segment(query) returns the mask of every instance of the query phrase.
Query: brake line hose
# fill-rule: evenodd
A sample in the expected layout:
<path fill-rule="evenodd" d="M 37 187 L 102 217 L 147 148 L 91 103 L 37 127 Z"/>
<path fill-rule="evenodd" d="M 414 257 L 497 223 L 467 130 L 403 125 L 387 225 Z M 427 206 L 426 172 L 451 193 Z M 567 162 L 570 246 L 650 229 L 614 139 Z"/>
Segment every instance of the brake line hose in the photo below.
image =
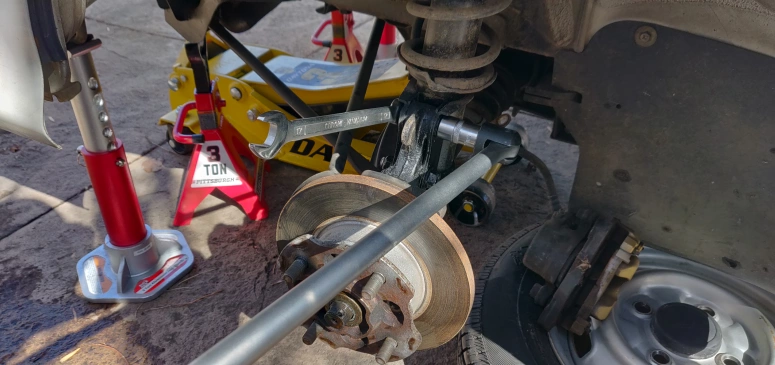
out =
<path fill-rule="evenodd" d="M 541 174 L 545 181 L 547 188 L 551 205 L 554 212 L 559 212 L 562 208 L 558 195 L 557 189 L 550 171 L 546 164 L 536 155 L 524 148 L 520 148 L 518 155 L 522 157 L 534 165 Z"/>

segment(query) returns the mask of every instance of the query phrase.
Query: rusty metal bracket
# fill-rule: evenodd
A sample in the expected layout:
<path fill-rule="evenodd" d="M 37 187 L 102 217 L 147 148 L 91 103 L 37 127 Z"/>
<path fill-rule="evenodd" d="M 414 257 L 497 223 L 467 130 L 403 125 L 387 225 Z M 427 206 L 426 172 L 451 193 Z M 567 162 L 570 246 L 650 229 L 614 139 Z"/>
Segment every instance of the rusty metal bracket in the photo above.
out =
<path fill-rule="evenodd" d="M 606 217 L 599 217 L 586 209 L 573 213 L 563 213 L 552 218 L 541 227 L 523 259 L 525 266 L 539 275 L 546 281 L 544 285 L 536 284 L 530 293 L 537 303 L 545 307 L 538 320 L 539 324 L 548 330 L 559 325 L 576 334 L 581 334 L 589 328 L 591 315 L 601 320 L 606 318 L 617 298 L 618 289 L 624 281 L 629 280 L 637 267 L 638 261 L 636 256 L 642 248 L 641 242 L 625 227 L 616 220 Z"/>

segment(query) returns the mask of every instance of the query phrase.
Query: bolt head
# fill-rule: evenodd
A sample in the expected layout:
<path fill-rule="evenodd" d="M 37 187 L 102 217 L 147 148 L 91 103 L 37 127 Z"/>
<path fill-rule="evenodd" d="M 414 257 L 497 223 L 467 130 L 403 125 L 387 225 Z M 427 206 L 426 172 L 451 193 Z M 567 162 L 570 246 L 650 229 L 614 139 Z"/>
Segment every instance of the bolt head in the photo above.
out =
<path fill-rule="evenodd" d="M 101 94 L 97 94 L 93 97 L 93 101 L 96 106 L 100 108 L 104 107 L 104 99 L 103 99 Z"/>
<path fill-rule="evenodd" d="M 126 162 L 122 159 L 118 159 L 116 162 L 116 166 L 121 167 L 125 166 Z"/>
<path fill-rule="evenodd" d="M 643 47 L 649 47 L 655 44 L 657 37 L 657 32 L 653 27 L 649 26 L 641 26 L 636 30 L 635 35 L 635 42 L 638 46 Z"/>
<path fill-rule="evenodd" d="M 178 91 L 180 86 L 180 80 L 176 77 L 174 77 L 168 80 L 168 86 L 170 90 L 174 91 Z"/>
<path fill-rule="evenodd" d="M 247 113 L 247 116 L 250 121 L 256 121 L 258 118 L 258 112 L 254 109 L 249 109 Z"/>
<path fill-rule="evenodd" d="M 108 150 L 116 150 L 117 148 L 117 147 L 115 143 L 111 141 L 110 143 L 109 141 L 107 148 L 108 146 Z"/>
<path fill-rule="evenodd" d="M 113 128 L 107 127 L 103 129 L 103 136 L 107 138 L 111 138 L 112 137 L 114 133 L 112 129 Z"/>
<path fill-rule="evenodd" d="M 103 123 L 107 123 L 109 120 L 109 116 L 104 112 L 100 112 L 98 115 L 99 120 Z"/>
<path fill-rule="evenodd" d="M 242 97 L 242 93 L 240 89 L 236 87 L 232 87 L 230 90 L 230 94 L 234 100 L 240 100 Z"/>

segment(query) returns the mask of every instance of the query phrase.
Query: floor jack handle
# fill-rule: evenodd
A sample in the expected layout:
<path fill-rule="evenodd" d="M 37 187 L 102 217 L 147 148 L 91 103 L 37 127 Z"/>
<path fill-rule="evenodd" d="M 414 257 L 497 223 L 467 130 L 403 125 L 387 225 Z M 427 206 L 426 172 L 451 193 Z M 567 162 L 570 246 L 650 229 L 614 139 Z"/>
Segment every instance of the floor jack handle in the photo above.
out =
<path fill-rule="evenodd" d="M 173 139 L 177 142 L 183 144 L 189 144 L 204 143 L 204 136 L 201 134 L 184 134 L 183 132 L 185 120 L 188 113 L 189 112 L 196 109 L 196 101 L 191 101 L 181 106 L 178 112 L 176 122 L 173 129 Z"/>
<path fill-rule="evenodd" d="M 324 47 L 331 47 L 333 41 L 329 40 L 320 40 L 319 37 L 323 30 L 328 26 L 332 24 L 332 19 L 326 19 L 320 24 L 318 28 L 312 36 L 311 38 L 311 42 L 316 45 Z"/>

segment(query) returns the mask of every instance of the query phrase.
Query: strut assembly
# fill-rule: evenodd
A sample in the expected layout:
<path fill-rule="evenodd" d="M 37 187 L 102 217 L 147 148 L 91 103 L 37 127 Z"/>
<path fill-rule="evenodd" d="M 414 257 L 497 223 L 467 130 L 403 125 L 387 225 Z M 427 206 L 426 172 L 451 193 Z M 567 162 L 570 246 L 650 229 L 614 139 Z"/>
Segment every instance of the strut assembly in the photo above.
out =
<path fill-rule="evenodd" d="M 425 19 L 426 28 L 424 41 L 416 38 L 404 42 L 399 49 L 399 56 L 407 66 L 411 75 L 432 92 L 455 94 L 469 94 L 483 90 L 495 81 L 496 74 L 492 64 L 500 53 L 503 44 L 499 36 L 483 19 L 489 16 L 497 14 L 504 10 L 511 4 L 511 0 L 433 0 L 430 5 L 423 5 L 417 2 L 408 2 L 406 11 L 418 18 Z M 489 47 L 484 53 L 477 55 L 480 28 Z"/>

